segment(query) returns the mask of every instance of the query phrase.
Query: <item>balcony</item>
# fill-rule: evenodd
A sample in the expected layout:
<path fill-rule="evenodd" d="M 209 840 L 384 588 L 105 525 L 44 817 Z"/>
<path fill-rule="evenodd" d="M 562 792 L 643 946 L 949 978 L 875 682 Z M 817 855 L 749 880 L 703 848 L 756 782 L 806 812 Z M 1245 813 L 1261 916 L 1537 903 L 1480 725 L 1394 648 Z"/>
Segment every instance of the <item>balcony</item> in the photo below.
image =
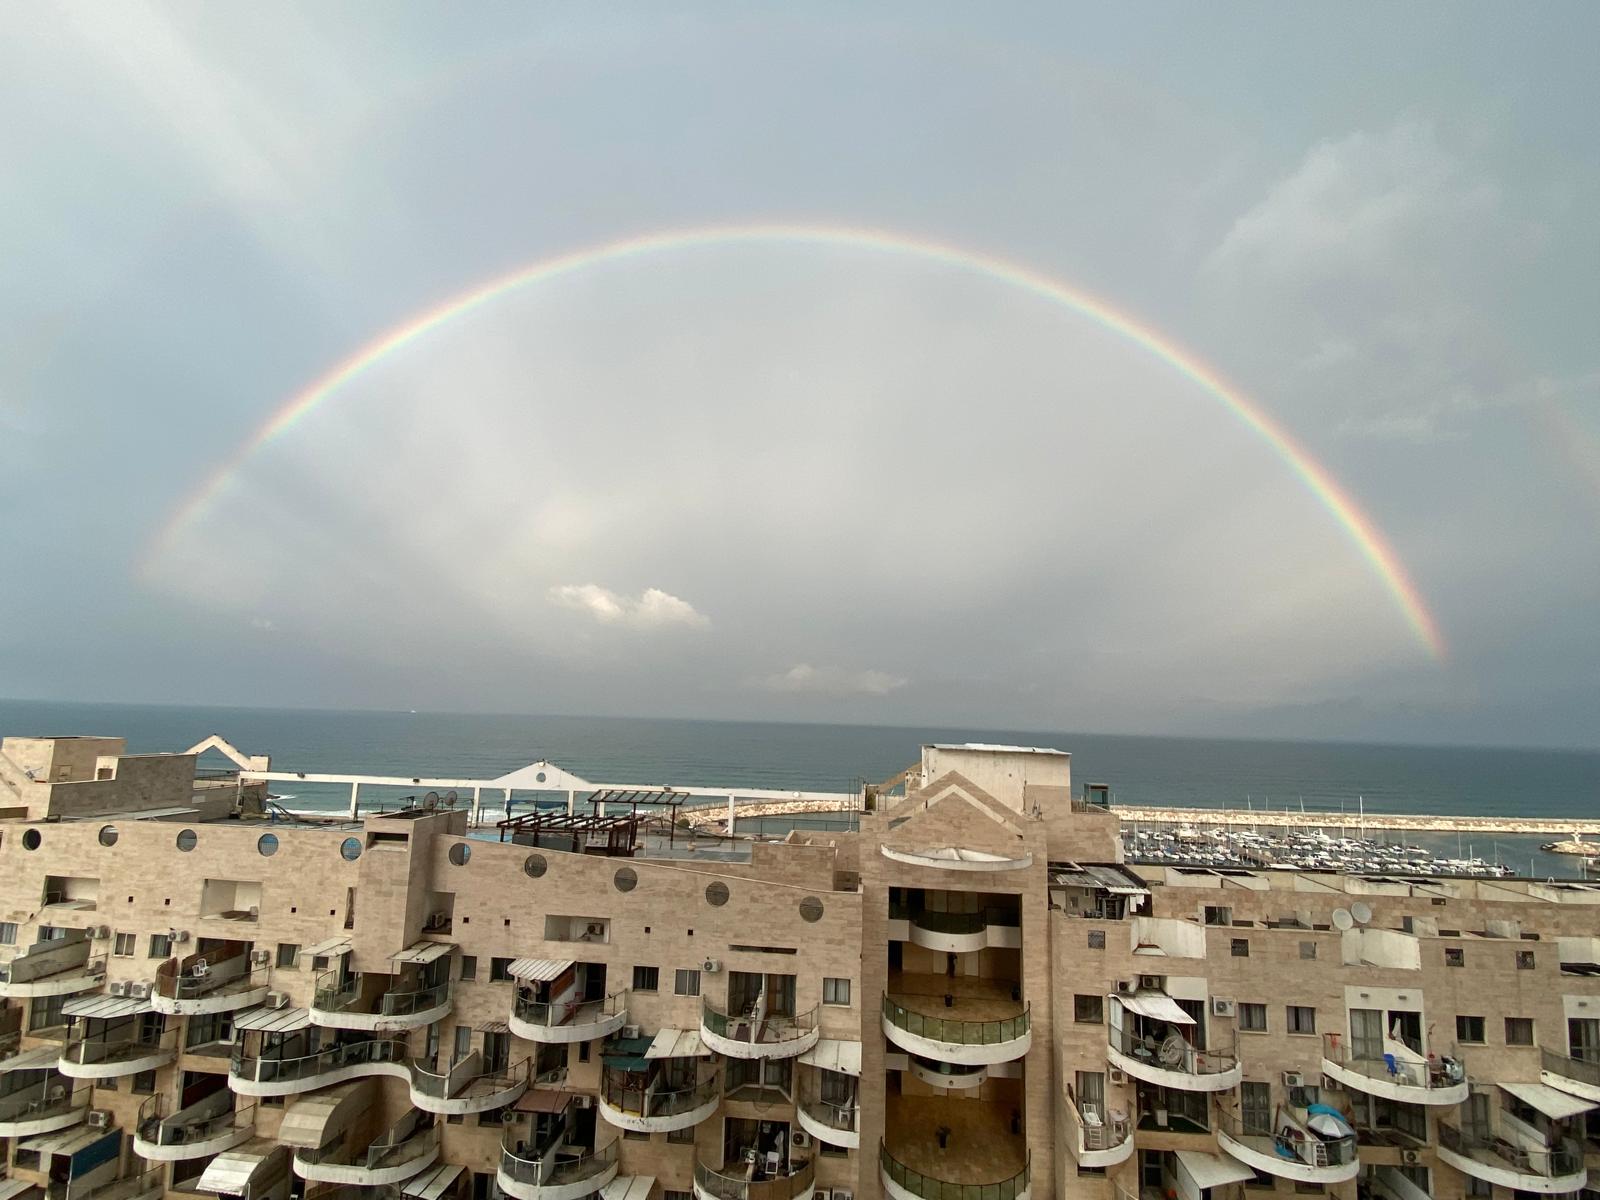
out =
<path fill-rule="evenodd" d="M 83 1121 L 89 1105 L 90 1098 L 88 1088 L 75 1095 L 71 1082 L 55 1074 L 53 1062 L 49 1073 L 39 1080 L 0 1095 L 0 1138 L 18 1138 L 54 1132 L 72 1127 Z"/>
<path fill-rule="evenodd" d="M 796 1104 L 796 1114 L 799 1125 L 815 1139 L 826 1144 L 846 1149 L 858 1149 L 860 1142 L 860 1107 L 857 1078 L 842 1073 L 812 1069 L 803 1078 Z"/>
<path fill-rule="evenodd" d="M 416 987 L 412 981 L 387 990 L 374 990 L 372 980 L 391 980 L 394 976 L 360 973 L 341 981 L 336 970 L 319 975 L 309 1012 L 311 1023 L 321 1027 L 366 1032 L 391 1033 L 425 1027 L 448 1015 L 452 1007 L 451 985 L 448 980 L 424 987 Z"/>
<path fill-rule="evenodd" d="M 1541 1050 L 1541 1081 L 1560 1090 L 1589 1101 L 1600 1103 L 1600 1058 L 1593 1057 L 1598 1052 L 1586 1051 L 1587 1057 L 1566 1056 L 1547 1050 Z"/>
<path fill-rule="evenodd" d="M 1401 1102 L 1437 1106 L 1457 1106 L 1466 1100 L 1469 1087 L 1464 1063 L 1452 1055 L 1413 1061 L 1393 1055 L 1356 1056 L 1346 1041 L 1337 1034 L 1324 1034 L 1322 1066 L 1324 1075 L 1345 1088 Z"/>
<path fill-rule="evenodd" d="M 1272 1123 L 1278 1131 L 1254 1129 L 1245 1125 L 1237 1115 L 1219 1110 L 1215 1115 L 1218 1145 L 1230 1156 L 1251 1169 L 1300 1183 L 1331 1185 L 1355 1179 L 1360 1168 L 1354 1131 L 1334 1133 L 1333 1129 L 1350 1130 L 1348 1123 L 1326 1115 L 1330 1132 L 1319 1133 L 1281 1108 Z"/>
<path fill-rule="evenodd" d="M 224 1089 L 169 1115 L 165 1111 L 169 1103 L 162 1094 L 151 1095 L 141 1106 L 133 1139 L 134 1152 L 146 1161 L 175 1161 L 209 1157 L 248 1141 L 254 1134 L 255 1107 L 253 1103 L 236 1106 L 234 1096 Z"/>
<path fill-rule="evenodd" d="M 893 1153 L 886 1143 L 880 1144 L 880 1173 L 886 1195 L 892 1200 L 1027 1200 L 1031 1193 L 1030 1165 L 1025 1150 L 1002 1154 L 965 1152 L 952 1154 L 936 1147 L 936 1130 L 930 1128 L 917 1146 L 897 1144 Z M 957 1145 L 958 1130 L 947 1133 L 952 1150 Z M 962 1103 L 974 1108 L 989 1106 Z M 1012 1167 L 1020 1155 L 1020 1166 Z"/>
<path fill-rule="evenodd" d="M 64 1184 L 57 1181 L 50 1181 L 46 1193 L 48 1200 L 159 1200 L 164 1190 L 161 1167 L 138 1174 L 87 1185 L 78 1184 L 70 1181 Z"/>
<path fill-rule="evenodd" d="M 760 1169 L 757 1162 L 726 1163 L 716 1169 L 696 1160 L 694 1172 L 693 1189 L 696 1200 L 802 1200 L 810 1195 L 815 1180 L 814 1161 L 809 1159 L 770 1175 Z"/>
<path fill-rule="evenodd" d="M 1468 1133 L 1453 1125 L 1439 1122 L 1437 1153 L 1439 1161 L 1483 1182 L 1503 1187 L 1542 1194 L 1562 1194 L 1580 1190 L 1588 1183 L 1581 1146 L 1571 1139 L 1563 1139 L 1554 1148 L 1528 1149 L 1501 1137 Z"/>
<path fill-rule="evenodd" d="M 1113 1022 L 1108 1025 L 1107 1059 L 1109 1064 L 1144 1082 L 1181 1091 L 1210 1093 L 1228 1091 L 1238 1086 L 1242 1076 L 1242 1068 L 1232 1047 L 1224 1049 L 1200 1049 L 1187 1039 L 1176 1022 L 1160 1022 L 1140 1017 L 1140 1024 L 1130 1024 L 1131 1014 L 1125 1012 L 1120 1023 L 1113 1012 Z"/>
<path fill-rule="evenodd" d="M 420 1126 L 420 1114 L 412 1110 L 381 1136 L 365 1147 L 341 1140 L 329 1146 L 314 1149 L 300 1148 L 295 1151 L 293 1165 L 294 1173 L 306 1181 L 369 1187 L 395 1186 L 411 1178 L 433 1163 L 439 1156 L 440 1131 L 437 1126 Z"/>
<path fill-rule="evenodd" d="M 548 1001 L 534 1000 L 526 990 L 518 988 L 509 1022 L 510 1031 L 516 1036 L 533 1042 L 558 1044 L 584 1042 L 609 1036 L 619 1030 L 628 1020 L 628 989 L 622 987 L 602 999 L 592 1000 L 567 999 Z"/>
<path fill-rule="evenodd" d="M 93 1079 L 115 1078 L 154 1070 L 176 1059 L 176 1030 L 170 1030 L 153 1037 L 140 1034 L 114 1034 L 110 1036 L 92 1037 L 80 1035 L 70 1038 L 63 1047 L 57 1067 L 61 1074 L 72 1078 Z"/>
<path fill-rule="evenodd" d="M 167 960 L 158 968 L 149 1003 L 156 1012 L 172 1015 L 202 1015 L 234 1011 L 259 1004 L 265 999 L 268 989 L 266 968 L 253 968 L 249 954 L 240 954 L 213 964 L 204 957 L 194 957 L 181 967 L 177 960 Z"/>
<path fill-rule="evenodd" d="M 725 1014 L 713 1005 L 708 998 L 702 996 L 701 1038 L 706 1048 L 728 1057 L 744 1059 L 773 1058 L 791 1058 L 803 1054 L 815 1045 L 820 1035 L 817 1023 L 818 1007 L 794 1016 L 760 1015 L 749 1012 L 736 1016 Z"/>
<path fill-rule="evenodd" d="M 479 1113 L 503 1107 L 519 1099 L 529 1086 L 530 1060 L 524 1059 L 503 1071 L 487 1071 L 483 1068 L 481 1052 L 475 1050 L 463 1060 L 442 1071 L 418 1058 L 408 1062 L 412 1105 L 424 1111 L 445 1115 Z"/>
<path fill-rule="evenodd" d="M 922 1058 L 964 1066 L 991 1065 L 1020 1058 L 1028 1052 L 1032 1042 L 1030 1009 L 1015 998 L 1015 986 L 1006 981 L 896 973 L 882 1002 L 881 1025 L 886 1036 L 897 1047 Z"/>
<path fill-rule="evenodd" d="M 1131 1125 L 1125 1113 L 1107 1109 L 1104 1104 L 1080 1104 L 1069 1095 L 1061 1106 L 1068 1126 L 1067 1144 L 1080 1168 L 1107 1168 L 1121 1163 L 1131 1158 L 1134 1147 Z"/>
<path fill-rule="evenodd" d="M 1004 856 L 963 847 L 947 846 L 920 848 L 892 848 L 887 845 L 879 845 L 882 856 L 889 860 L 913 866 L 965 872 L 1002 872 L 1026 869 L 1032 865 L 1032 854 L 1026 851 L 1014 856 Z"/>
<path fill-rule="evenodd" d="M 0 965 L 0 997 L 25 998 L 65 995 L 98 989 L 104 983 L 106 963 L 104 954 L 90 957 L 90 941 L 80 937 L 76 939 L 54 940 L 37 943 Z"/>
<path fill-rule="evenodd" d="M 908 908 L 890 913 L 889 937 L 939 952 L 965 953 L 990 948 L 1021 948 L 1020 914 L 1014 910 L 993 908 L 972 912 L 947 912 Z"/>
<path fill-rule="evenodd" d="M 286 1058 L 250 1056 L 235 1052 L 230 1062 L 229 1087 L 237 1094 L 256 1097 L 282 1096 L 306 1092 L 346 1080 L 368 1076 L 390 1076 L 410 1080 L 409 1052 L 404 1041 L 380 1039 L 327 1048 L 315 1054 Z"/>
<path fill-rule="evenodd" d="M 542 1153 L 536 1155 L 519 1141 L 510 1147 L 503 1142 L 497 1183 L 501 1192 L 515 1200 L 577 1200 L 599 1191 L 616 1176 L 618 1168 L 617 1141 L 593 1151 L 567 1147 L 563 1133 Z"/>
<path fill-rule="evenodd" d="M 663 1088 L 660 1079 L 640 1085 L 641 1074 L 607 1067 L 603 1073 L 598 1102 L 600 1114 L 610 1124 L 620 1129 L 637 1132 L 662 1133 L 691 1128 L 715 1113 L 721 1101 L 721 1080 L 716 1074 L 689 1087 Z"/>

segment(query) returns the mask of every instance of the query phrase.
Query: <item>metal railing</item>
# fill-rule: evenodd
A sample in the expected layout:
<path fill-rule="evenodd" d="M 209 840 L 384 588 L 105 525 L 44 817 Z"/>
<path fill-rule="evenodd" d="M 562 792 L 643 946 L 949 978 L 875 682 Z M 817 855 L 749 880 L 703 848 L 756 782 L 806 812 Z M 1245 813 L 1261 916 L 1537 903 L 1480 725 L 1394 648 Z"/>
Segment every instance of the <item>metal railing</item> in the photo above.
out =
<path fill-rule="evenodd" d="M 1480 1159 L 1486 1156 L 1498 1159 L 1508 1169 L 1519 1173 L 1551 1178 L 1575 1175 L 1584 1168 L 1584 1158 L 1580 1144 L 1571 1139 L 1563 1139 L 1554 1147 L 1531 1149 L 1517 1145 L 1505 1139 L 1465 1132 L 1456 1126 L 1440 1122 L 1438 1126 L 1439 1142 L 1442 1147 L 1465 1157 Z"/>
<path fill-rule="evenodd" d="M 668 1117 L 691 1111 L 711 1102 L 720 1095 L 721 1079 L 715 1074 L 691 1087 L 669 1090 L 654 1090 L 650 1088 L 624 1085 L 619 1078 L 623 1073 L 607 1068 L 602 1075 L 601 1094 L 606 1105 L 618 1111 L 643 1118 Z"/>
<path fill-rule="evenodd" d="M 379 1010 L 382 1015 L 389 1016 L 413 1015 L 436 1007 L 448 1001 L 451 991 L 450 981 L 446 981 L 425 988 L 407 992 L 384 992 L 380 999 Z"/>
<path fill-rule="evenodd" d="M 285 1058 L 250 1056 L 235 1051 L 230 1064 L 230 1073 L 238 1078 L 260 1083 L 304 1079 L 350 1066 L 406 1062 L 408 1055 L 407 1043 L 398 1039 L 379 1039 L 327 1048 L 314 1054 Z"/>
<path fill-rule="evenodd" d="M 167 1099 L 160 1093 L 153 1094 L 141 1104 L 135 1127 L 141 1140 L 159 1145 L 177 1145 L 208 1140 L 230 1129 L 253 1127 L 256 1106 L 253 1101 L 240 1107 L 228 1091 L 215 1093 L 222 1107 L 204 1116 L 187 1115 L 213 1098 L 209 1097 L 187 1108 L 166 1116 Z"/>
<path fill-rule="evenodd" d="M 1087 1120 L 1082 1107 L 1077 1101 L 1068 1099 L 1078 1122 L 1082 1147 L 1086 1151 L 1111 1150 L 1123 1144 L 1131 1134 L 1131 1123 L 1126 1116 L 1113 1115 L 1100 1109 L 1096 1109 L 1097 1123 L 1092 1123 Z"/>
<path fill-rule="evenodd" d="M 1157 1041 L 1140 1036 L 1130 1027 L 1124 1027 L 1120 1030 L 1108 1026 L 1108 1040 L 1111 1047 L 1124 1056 L 1160 1069 L 1195 1075 L 1224 1074 L 1234 1069 L 1238 1063 L 1235 1049 L 1231 1045 L 1226 1049 L 1198 1049 L 1185 1041 L 1182 1051 L 1172 1062 L 1161 1054 L 1167 1040 Z"/>
<path fill-rule="evenodd" d="M 177 960 L 169 960 L 158 969 L 155 980 L 155 992 L 164 998 L 174 1000 L 195 999 L 243 982 L 247 990 L 256 969 L 264 969 L 253 967 L 249 954 L 240 954 L 216 963 L 209 963 L 202 959 L 192 963 L 188 972 L 180 972 L 175 965 Z"/>
<path fill-rule="evenodd" d="M 1317 1168 L 1334 1168 L 1355 1163 L 1358 1159 L 1357 1139 L 1354 1133 L 1335 1138 L 1323 1138 L 1280 1111 L 1276 1118 L 1277 1132 L 1247 1128 L 1240 1115 L 1219 1109 L 1214 1114 L 1218 1131 L 1234 1141 L 1270 1158 L 1291 1158 L 1306 1166 Z"/>
<path fill-rule="evenodd" d="M 800 1100 L 800 1106 L 812 1120 L 825 1127 L 843 1132 L 858 1132 L 860 1112 L 859 1099 L 847 1104 L 842 1104 L 813 1097 Z"/>
<path fill-rule="evenodd" d="M 1591 1086 L 1600 1087 L 1600 1052 L 1590 1050 L 1585 1053 L 1598 1057 L 1584 1057 L 1564 1055 L 1541 1048 L 1541 1064 L 1544 1071 Z"/>
<path fill-rule="evenodd" d="M 815 1173 L 814 1160 L 808 1160 L 797 1164 L 791 1163 L 789 1174 L 765 1179 L 748 1179 L 742 1171 L 736 1173 L 716 1169 L 696 1160 L 694 1171 L 694 1182 L 701 1191 L 719 1200 L 794 1200 L 811 1192 Z"/>
<path fill-rule="evenodd" d="M 912 1035 L 952 1044 L 975 1045 L 991 1045 L 1014 1041 L 1028 1034 L 1031 1027 L 1030 1007 L 1026 1004 L 1017 1016 L 996 1020 L 968 1020 L 930 1016 L 899 1005 L 885 993 L 882 1004 L 883 1017 L 892 1024 Z"/>
<path fill-rule="evenodd" d="M 330 970 L 317 974 L 311 1008 L 327 1012 L 340 1012 L 356 1002 L 361 993 L 361 975 L 357 973 L 342 981 L 337 970 Z"/>
<path fill-rule="evenodd" d="M 80 1099 L 70 1085 L 73 1081 L 47 1077 L 34 1084 L 0 1096 L 0 1121 L 24 1121 L 41 1119 L 81 1107 L 88 1107 L 87 1092 Z"/>
<path fill-rule="evenodd" d="M 426 1156 L 436 1150 L 440 1140 L 440 1128 L 433 1124 L 421 1130 L 417 1128 L 419 1114 L 413 1111 L 394 1126 L 365 1147 L 353 1146 L 340 1140 L 320 1148 L 300 1148 L 295 1151 L 296 1158 L 306 1164 L 349 1166 L 370 1170 L 378 1170 L 398 1165 Z"/>
<path fill-rule="evenodd" d="M 890 914 L 891 919 L 903 919 L 928 932 L 948 934 L 976 934 L 991 926 L 1012 928 L 1020 926 L 1021 920 L 1020 912 L 997 907 L 989 907 L 975 911 L 954 912 L 913 908 L 906 903 L 891 905 Z"/>
<path fill-rule="evenodd" d="M 768 1015 L 758 1021 L 751 1015 L 730 1015 L 721 1011 L 706 997 L 702 997 L 702 1025 L 709 1032 L 724 1039 L 754 1044 L 778 1044 L 803 1038 L 815 1029 L 820 1006 L 814 1006 L 805 1012 L 794 1015 Z"/>
<path fill-rule="evenodd" d="M 1323 1058 L 1344 1068 L 1376 1080 L 1419 1089 L 1433 1089 L 1454 1087 L 1466 1082 L 1466 1066 L 1451 1045 L 1449 1053 L 1431 1055 L 1425 1060 L 1404 1059 L 1392 1054 L 1357 1054 L 1347 1040 L 1337 1033 L 1325 1033 L 1323 1037 Z"/>
<path fill-rule="evenodd" d="M 485 1084 L 484 1091 L 493 1092 L 508 1090 L 527 1078 L 531 1060 L 527 1057 L 499 1071 L 484 1069 L 480 1052 L 475 1052 L 443 1071 L 419 1057 L 408 1061 L 411 1088 L 418 1094 L 441 1100 L 454 1098 L 468 1088 L 480 1083 Z"/>
<path fill-rule="evenodd" d="M 623 987 L 610 993 L 602 999 L 590 1000 L 537 1001 L 530 998 L 520 988 L 515 998 L 513 1011 L 516 1018 L 529 1024 L 550 1027 L 596 1023 L 608 1017 L 626 1012 L 629 988 Z"/>
<path fill-rule="evenodd" d="M 122 1063 L 176 1051 L 176 1028 L 166 1030 L 154 1038 L 128 1036 L 111 1038 L 71 1037 L 63 1046 L 61 1056 L 63 1062 L 83 1066 Z"/>
<path fill-rule="evenodd" d="M 600 1175 L 617 1160 L 618 1142 L 614 1141 L 594 1151 L 562 1153 L 568 1149 L 559 1139 L 554 1146 L 534 1157 L 527 1157 L 502 1143 L 501 1171 L 515 1182 L 537 1187 L 567 1185 Z"/>
<path fill-rule="evenodd" d="M 956 1183 L 921 1174 L 897 1159 L 888 1151 L 886 1144 L 880 1143 L 880 1167 L 884 1175 L 899 1187 L 925 1200 L 1012 1200 L 1028 1190 L 1030 1183 L 1031 1162 L 1026 1162 L 1021 1171 L 1009 1178 L 991 1183 Z"/>

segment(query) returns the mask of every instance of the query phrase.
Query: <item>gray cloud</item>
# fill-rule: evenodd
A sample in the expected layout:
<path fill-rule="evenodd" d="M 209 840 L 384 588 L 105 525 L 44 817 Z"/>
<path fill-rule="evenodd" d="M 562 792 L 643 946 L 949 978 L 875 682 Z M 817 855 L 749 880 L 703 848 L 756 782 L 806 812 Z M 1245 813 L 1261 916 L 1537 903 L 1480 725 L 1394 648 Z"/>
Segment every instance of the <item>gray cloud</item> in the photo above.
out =
<path fill-rule="evenodd" d="M 757 682 L 760 687 L 775 692 L 809 694 L 827 697 L 852 696 L 885 696 L 905 686 L 907 679 L 873 669 L 855 670 L 830 666 L 818 667 L 802 662 L 786 670 L 765 677 Z"/>

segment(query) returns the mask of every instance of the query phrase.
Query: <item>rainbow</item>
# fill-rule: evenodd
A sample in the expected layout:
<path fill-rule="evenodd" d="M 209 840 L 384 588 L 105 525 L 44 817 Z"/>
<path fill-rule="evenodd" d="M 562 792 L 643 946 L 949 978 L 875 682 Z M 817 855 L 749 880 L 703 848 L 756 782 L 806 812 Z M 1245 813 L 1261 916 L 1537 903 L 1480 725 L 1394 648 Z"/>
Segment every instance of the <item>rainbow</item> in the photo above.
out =
<path fill-rule="evenodd" d="M 751 243 L 847 248 L 910 257 L 999 281 L 1085 317 L 1157 357 L 1218 401 L 1283 460 L 1345 531 L 1392 598 L 1414 634 L 1433 657 L 1443 660 L 1446 647 L 1436 622 L 1385 535 L 1305 448 L 1256 404 L 1184 348 L 1105 301 L 1040 272 L 1007 259 L 927 239 L 879 229 L 775 223 L 664 230 L 591 245 L 529 264 L 455 295 L 367 342 L 289 399 L 187 496 L 157 533 L 140 559 L 140 571 L 148 570 L 183 530 L 208 509 L 253 454 L 283 435 L 363 372 L 435 329 L 486 306 L 510 292 L 610 263 L 678 251 Z"/>

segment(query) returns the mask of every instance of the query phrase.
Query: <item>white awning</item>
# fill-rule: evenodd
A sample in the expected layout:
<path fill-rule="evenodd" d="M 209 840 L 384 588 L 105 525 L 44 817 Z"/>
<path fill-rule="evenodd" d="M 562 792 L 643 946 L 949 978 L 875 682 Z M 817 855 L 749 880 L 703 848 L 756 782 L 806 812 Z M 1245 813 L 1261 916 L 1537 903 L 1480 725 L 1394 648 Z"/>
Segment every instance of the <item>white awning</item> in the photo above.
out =
<path fill-rule="evenodd" d="M 1127 1010 L 1146 1017 L 1174 1024 L 1195 1025 L 1195 1020 L 1171 998 L 1161 993 L 1145 992 L 1134 994 L 1119 994 L 1114 997 Z"/>
<path fill-rule="evenodd" d="M 800 1061 L 819 1068 L 856 1076 L 861 1075 L 861 1043 L 857 1041 L 848 1041 L 829 1039 L 820 1039 L 812 1048 L 800 1056 Z"/>
<path fill-rule="evenodd" d="M 699 1031 L 670 1028 L 664 1028 L 657 1032 L 651 1044 L 645 1051 L 643 1057 L 647 1059 L 693 1057 L 709 1057 L 711 1053 L 701 1042 Z"/>
<path fill-rule="evenodd" d="M 527 958 L 513 960 L 508 969 L 508 973 L 512 978 L 526 983 L 554 981 L 574 965 L 574 960 L 548 960 Z"/>
<path fill-rule="evenodd" d="M 1576 1097 L 1544 1084 L 1534 1083 L 1499 1083 L 1500 1088 L 1523 1101 L 1553 1120 L 1559 1120 L 1596 1109 L 1600 1105 Z"/>
<path fill-rule="evenodd" d="M 117 1136 L 118 1130 L 89 1129 L 77 1126 L 63 1131 L 47 1134 L 22 1142 L 19 1148 L 38 1152 L 42 1157 L 56 1154 L 72 1154 L 108 1136 Z"/>
<path fill-rule="evenodd" d="M 357 1079 L 306 1095 L 294 1101 L 284 1112 L 277 1139 L 281 1144 L 311 1149 L 321 1147 L 346 1128 L 354 1117 L 361 1115 L 370 1105 L 374 1088 L 372 1079 Z"/>
<path fill-rule="evenodd" d="M 450 1188 L 466 1168 L 461 1164 L 446 1163 L 431 1168 L 405 1182 L 402 1189 L 402 1195 L 417 1200 L 439 1200 Z"/>
<path fill-rule="evenodd" d="M 30 1070 L 42 1070 L 55 1068 L 60 1060 L 61 1050 L 59 1046 L 45 1046 L 22 1052 L 0 1061 L 0 1073 Z"/>
<path fill-rule="evenodd" d="M 69 1017 L 108 1019 L 131 1016 L 152 1011 L 152 1004 L 148 998 L 141 999 L 108 995 L 92 995 L 72 999 L 64 1002 L 62 1012 Z"/>
<path fill-rule="evenodd" d="M 455 944 L 448 942 L 424 941 L 415 944 L 392 956 L 392 961 L 397 964 L 412 964 L 425 965 L 447 955 L 455 948 Z"/>
<path fill-rule="evenodd" d="M 0 1180 L 0 1200 L 17 1200 L 26 1193 L 36 1190 L 42 1191 L 40 1185 L 34 1184 L 26 1180 L 9 1178 Z"/>
<path fill-rule="evenodd" d="M 274 1152 L 287 1154 L 275 1140 L 258 1139 L 232 1150 L 220 1153 L 213 1158 L 195 1185 L 195 1190 L 214 1193 L 241 1194 L 246 1191 L 254 1175 Z"/>
<path fill-rule="evenodd" d="M 1178 1150 L 1175 1155 L 1199 1188 L 1204 1189 L 1253 1179 L 1255 1174 L 1252 1169 L 1230 1158 L 1200 1151 Z"/>
<path fill-rule="evenodd" d="M 234 1030 L 257 1030 L 266 1033 L 283 1033 L 294 1032 L 310 1025 L 308 1010 L 301 1008 L 270 1009 L 265 1007 L 256 1007 L 237 1013 L 232 1022 Z"/>
<path fill-rule="evenodd" d="M 602 1200 L 646 1200 L 655 1182 L 655 1176 L 618 1176 L 601 1188 Z"/>
<path fill-rule="evenodd" d="M 341 935 L 327 939 L 301 951 L 301 957 L 310 957 L 341 956 L 351 949 L 351 940 L 349 936 Z"/>

